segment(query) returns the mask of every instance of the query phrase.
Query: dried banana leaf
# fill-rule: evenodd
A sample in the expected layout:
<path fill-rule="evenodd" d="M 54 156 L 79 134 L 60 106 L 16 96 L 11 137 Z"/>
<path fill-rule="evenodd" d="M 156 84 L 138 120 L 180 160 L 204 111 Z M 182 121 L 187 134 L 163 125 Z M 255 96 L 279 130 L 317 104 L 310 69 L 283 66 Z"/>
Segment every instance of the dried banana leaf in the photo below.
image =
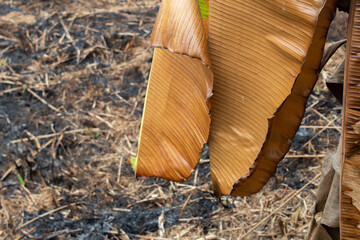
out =
<path fill-rule="evenodd" d="M 152 44 L 156 47 L 151 70 L 146 97 L 139 140 L 138 153 L 134 165 L 137 176 L 149 177 L 153 176 L 175 181 L 183 181 L 190 176 L 199 161 L 201 151 L 208 138 L 210 125 L 210 105 L 208 101 L 212 93 L 213 75 L 211 71 L 205 32 L 197 0 L 163 0 L 152 34 Z"/>
<path fill-rule="evenodd" d="M 289 150 L 292 140 L 301 122 L 304 112 L 307 99 L 312 90 L 317 78 L 320 67 L 327 31 L 334 16 L 337 0 L 314 0 L 306 1 L 284 0 L 245 0 L 241 1 L 227 0 L 210 0 L 209 29 L 209 51 L 214 73 L 214 95 L 212 99 L 212 126 L 209 140 L 210 164 L 214 190 L 217 195 L 249 195 L 258 192 L 274 173 L 278 163 Z"/>

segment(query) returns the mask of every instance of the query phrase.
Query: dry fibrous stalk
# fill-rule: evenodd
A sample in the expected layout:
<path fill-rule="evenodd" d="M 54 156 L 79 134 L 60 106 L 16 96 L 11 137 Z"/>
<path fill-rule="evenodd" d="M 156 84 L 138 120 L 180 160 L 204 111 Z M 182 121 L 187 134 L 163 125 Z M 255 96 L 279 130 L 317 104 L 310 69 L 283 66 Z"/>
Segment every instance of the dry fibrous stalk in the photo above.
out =
<path fill-rule="evenodd" d="M 352 3 L 349 17 L 348 32 L 348 40 L 345 64 L 344 99 L 343 102 L 343 132 L 342 139 L 343 143 L 342 152 L 341 192 L 341 225 L 340 230 L 342 239 L 360 239 L 360 186 L 359 182 L 360 176 L 360 147 L 359 143 L 360 139 L 359 131 L 360 113 L 360 47 L 360 31 L 358 27 L 360 23 L 360 0 L 354 0 Z"/>
<path fill-rule="evenodd" d="M 357 125 L 360 121 L 360 110 L 359 85 L 360 79 L 359 72 L 360 66 L 359 62 L 360 58 L 359 41 L 359 30 L 357 26 L 360 22 L 360 10 L 359 12 L 360 1 L 354 1 L 353 0 L 349 17 L 349 31 L 348 29 L 349 42 L 347 47 L 346 68 L 344 88 L 345 88 L 343 106 L 344 104 L 343 119 L 343 141 L 344 141 L 342 154 L 343 160 L 341 180 L 341 235 L 343 239 L 358 239 L 360 236 L 360 198 L 360 187 L 358 181 L 360 174 L 360 149 L 359 144 L 360 136 L 357 130 Z"/>

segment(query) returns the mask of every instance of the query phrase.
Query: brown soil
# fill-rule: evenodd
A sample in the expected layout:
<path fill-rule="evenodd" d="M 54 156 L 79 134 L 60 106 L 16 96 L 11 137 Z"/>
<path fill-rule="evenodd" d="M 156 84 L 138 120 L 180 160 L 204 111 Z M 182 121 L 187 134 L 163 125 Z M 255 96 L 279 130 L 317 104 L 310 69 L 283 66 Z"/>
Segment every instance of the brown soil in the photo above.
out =
<path fill-rule="evenodd" d="M 152 49 L 149 45 L 151 31 L 160 3 L 156 0 L 100 0 L 56 0 L 52 1 L 30 0 L 3 0 L 0 4 L 0 226 L 0 238 L 7 239 L 223 239 L 239 239 L 266 216 L 270 217 L 241 239 L 304 239 L 309 227 L 311 216 L 310 209 L 316 193 L 318 178 L 305 189 L 300 189 L 319 174 L 325 152 L 337 146 L 341 121 L 341 107 L 326 89 L 324 82 L 344 54 L 344 49 L 340 49 L 320 75 L 320 80 L 309 100 L 305 117 L 288 155 L 280 164 L 276 174 L 268 183 L 262 191 L 250 197 L 241 198 L 225 197 L 219 200 L 213 196 L 208 160 L 201 160 L 193 177 L 187 183 L 174 183 L 159 179 L 136 180 L 131 168 L 127 163 L 128 158 L 135 155 L 146 86 L 151 63 Z M 346 14 L 340 14 L 328 39 L 335 42 L 345 36 Z M 272 214 L 294 191 L 298 191 L 281 209 Z M 18 176 L 26 183 L 23 187 Z"/>

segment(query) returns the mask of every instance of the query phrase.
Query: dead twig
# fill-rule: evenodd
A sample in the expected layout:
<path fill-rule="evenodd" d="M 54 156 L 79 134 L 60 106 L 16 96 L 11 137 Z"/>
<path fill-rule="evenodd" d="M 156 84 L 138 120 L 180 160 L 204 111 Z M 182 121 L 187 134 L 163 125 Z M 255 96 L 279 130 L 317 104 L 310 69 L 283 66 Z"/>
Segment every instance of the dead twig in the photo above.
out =
<path fill-rule="evenodd" d="M 92 131 L 96 132 L 101 130 L 97 128 L 93 128 L 95 129 L 81 129 L 73 130 L 62 132 L 61 132 L 50 134 L 43 135 L 37 136 L 37 139 L 42 139 L 51 138 L 56 136 L 60 136 L 62 134 L 69 134 L 82 133 L 88 131 Z M 10 142 L 11 144 L 18 143 L 22 142 L 21 138 Z M 29 141 L 29 139 L 23 139 L 24 143 L 25 142 Z M 29 138 L 32 140 L 35 140 L 33 139 Z"/>
<path fill-rule="evenodd" d="M 40 239 L 44 239 L 42 238 L 49 239 L 55 238 L 61 235 L 67 234 L 74 233 L 78 232 L 83 231 L 83 228 L 80 228 L 72 230 L 67 229 L 61 230 L 55 232 L 49 233 L 44 234 L 38 237 Z"/>
<path fill-rule="evenodd" d="M 185 208 L 189 202 L 189 201 L 191 198 L 193 193 L 190 193 L 190 194 L 187 199 L 183 205 L 182 210 L 181 208 L 180 214 L 178 219 L 180 219 L 182 215 Z"/>
<path fill-rule="evenodd" d="M 59 17 L 59 20 L 65 32 L 66 36 L 71 43 L 75 49 L 77 54 L 77 64 L 79 64 L 80 60 L 81 51 L 80 50 L 76 45 L 73 38 L 72 37 L 69 32 L 69 29 L 68 28 L 63 21 L 62 18 Z"/>
<path fill-rule="evenodd" d="M 3 94 L 9 93 L 15 91 L 17 91 L 23 89 L 23 87 L 16 87 L 14 88 L 8 89 L 1 92 L 0 91 L 0 96 L 5 95 Z"/>
<path fill-rule="evenodd" d="M 38 220 L 39 220 L 39 219 L 52 214 L 53 213 L 60 211 L 69 207 L 77 205 L 84 203 L 82 202 L 80 203 L 75 203 L 63 206 L 60 207 L 49 211 L 34 218 L 28 221 L 27 222 L 16 227 L 16 229 L 19 229 L 24 227 Z"/>
<path fill-rule="evenodd" d="M 46 105 L 53 110 L 57 112 L 60 112 L 60 110 L 47 102 L 42 98 L 34 92 L 29 88 L 25 89 L 30 93 L 36 98 Z"/>
<path fill-rule="evenodd" d="M 121 170 L 123 162 L 123 156 L 121 156 L 119 160 L 118 173 L 117 180 L 118 184 L 120 182 L 121 174 Z"/>
<path fill-rule="evenodd" d="M 305 155 L 286 155 L 285 158 L 324 158 L 325 156 L 325 154 L 319 154 L 309 155 L 303 154 Z"/>

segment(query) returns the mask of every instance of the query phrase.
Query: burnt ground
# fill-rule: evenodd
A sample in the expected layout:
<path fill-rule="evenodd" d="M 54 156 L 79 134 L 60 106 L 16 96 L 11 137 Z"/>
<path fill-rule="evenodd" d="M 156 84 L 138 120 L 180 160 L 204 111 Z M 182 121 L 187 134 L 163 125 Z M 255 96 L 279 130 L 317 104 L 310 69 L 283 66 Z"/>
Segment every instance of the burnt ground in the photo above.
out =
<path fill-rule="evenodd" d="M 149 44 L 151 31 L 159 6 L 159 1 L 69 0 L 58 1 L 22 0 L 2 0 L 0 4 L 0 227 L 0 238 L 5 239 L 232 239 L 304 239 L 308 230 L 311 218 L 310 208 L 314 200 L 322 161 L 327 151 L 336 148 L 340 131 L 341 119 L 341 106 L 325 87 L 324 81 L 331 73 L 344 54 L 344 49 L 340 49 L 320 75 L 320 79 L 309 100 L 305 117 L 288 155 L 280 164 L 276 174 L 260 192 L 250 197 L 224 197 L 219 200 L 213 196 L 208 160 L 201 160 L 193 177 L 187 183 L 174 183 L 159 179 L 136 180 L 126 159 L 135 155 L 146 86 L 153 51 Z M 346 14 L 339 14 L 328 38 L 329 42 L 344 38 L 346 30 Z M 274 212 L 285 200 L 290 200 L 281 208 Z M 307 188 L 301 188 L 312 180 Z M 267 216 L 271 217 L 261 222 Z"/>

